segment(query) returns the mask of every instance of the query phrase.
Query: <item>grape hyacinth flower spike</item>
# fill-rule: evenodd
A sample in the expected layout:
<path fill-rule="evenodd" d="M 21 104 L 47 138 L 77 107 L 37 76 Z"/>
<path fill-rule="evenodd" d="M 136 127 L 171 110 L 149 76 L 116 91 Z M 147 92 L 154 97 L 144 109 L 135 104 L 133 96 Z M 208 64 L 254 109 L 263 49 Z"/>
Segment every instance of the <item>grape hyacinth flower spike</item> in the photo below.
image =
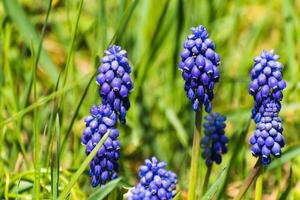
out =
<path fill-rule="evenodd" d="M 213 42 L 209 37 L 209 34 L 204 26 L 201 25 L 192 29 L 192 33 L 187 37 L 187 39 L 184 44 L 184 48 L 181 54 L 181 60 L 179 64 L 179 67 L 182 72 L 182 76 L 185 81 L 185 85 L 184 88 L 186 92 L 187 96 L 192 103 L 193 110 L 198 111 L 200 106 L 203 104 L 205 107 L 206 112 L 211 113 L 211 102 L 214 96 L 213 90 L 215 84 L 219 79 L 219 73 L 218 66 L 220 62 L 220 57 L 215 51 L 215 46 Z"/>
<path fill-rule="evenodd" d="M 150 200 L 154 199 L 161 200 L 172 200 L 176 193 L 177 175 L 174 173 L 165 169 L 167 163 L 163 162 L 158 162 L 157 158 L 153 157 L 145 160 L 145 165 L 140 166 L 139 171 L 139 182 L 136 187 L 128 191 L 126 200 Z"/>
<path fill-rule="evenodd" d="M 201 139 L 201 146 L 203 149 L 202 156 L 206 161 L 207 166 L 211 166 L 214 162 L 218 164 L 220 164 L 222 160 L 221 156 L 227 152 L 227 147 L 228 139 L 225 134 L 225 130 L 226 124 L 225 125 L 226 118 L 225 116 L 221 116 L 220 113 L 214 113 L 216 114 L 211 113 L 211 114 L 203 118 L 207 121 L 203 124 L 205 136 Z"/>
<path fill-rule="evenodd" d="M 131 78 L 130 79 L 131 68 L 128 62 L 127 54 L 125 50 L 122 50 L 120 46 L 113 45 L 108 48 L 105 52 L 105 56 L 101 60 L 102 63 L 98 69 L 98 74 L 96 78 L 96 83 L 100 86 L 99 93 L 102 99 L 102 104 L 109 104 L 114 111 L 115 111 L 119 118 L 120 122 L 124 124 L 125 122 L 126 111 L 129 109 L 130 105 L 129 98 L 129 94 L 133 89 L 133 84 Z"/>
<path fill-rule="evenodd" d="M 281 154 L 281 148 L 284 148 L 285 142 L 282 133 L 283 131 L 282 122 L 279 116 L 278 116 L 281 109 L 281 101 L 283 97 L 282 91 L 286 88 L 286 82 L 282 78 L 282 64 L 278 62 L 279 56 L 275 54 L 273 50 L 269 51 L 262 51 L 261 55 L 254 59 L 255 63 L 251 73 L 251 83 L 249 88 L 249 92 L 253 97 L 255 102 L 254 107 L 252 110 L 252 117 L 256 124 L 256 129 L 254 133 L 250 138 L 250 144 L 252 145 L 251 152 L 256 157 L 261 157 L 262 163 L 267 166 L 271 161 L 271 154 L 278 158 Z"/>
<path fill-rule="evenodd" d="M 90 164 L 90 168 L 89 173 L 92 179 L 92 186 L 95 187 L 98 185 L 102 186 L 107 182 L 116 178 L 119 170 L 118 160 L 120 156 L 120 143 L 118 139 L 119 133 L 118 129 L 116 128 L 117 118 L 116 114 L 108 104 L 106 105 L 101 104 L 100 106 L 92 106 L 90 113 L 91 115 L 85 118 L 86 127 L 83 132 L 82 143 L 86 145 L 86 154 L 89 155 L 107 131 L 110 131 L 109 137 L 106 140 L 93 159 Z"/>

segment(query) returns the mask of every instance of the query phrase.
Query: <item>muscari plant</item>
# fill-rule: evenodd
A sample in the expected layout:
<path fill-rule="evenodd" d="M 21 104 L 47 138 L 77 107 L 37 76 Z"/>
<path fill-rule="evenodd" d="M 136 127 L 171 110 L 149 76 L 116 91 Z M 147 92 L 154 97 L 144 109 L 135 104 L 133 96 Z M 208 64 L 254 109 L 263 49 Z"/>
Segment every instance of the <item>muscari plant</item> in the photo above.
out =
<path fill-rule="evenodd" d="M 256 124 L 256 130 L 249 140 L 252 146 L 251 151 L 254 156 L 260 157 L 264 165 L 268 165 L 271 161 L 271 154 L 277 157 L 281 155 L 281 148 L 286 144 L 282 135 L 283 128 L 282 127 L 282 121 L 278 115 L 281 108 L 281 101 L 283 97 L 282 91 L 286 86 L 286 82 L 282 78 L 282 64 L 278 62 L 279 56 L 275 54 L 272 49 L 270 52 L 262 51 L 261 55 L 254 59 L 254 66 L 251 72 L 251 83 L 249 87 L 249 92 L 254 98 L 254 107 L 252 110 L 252 117 Z"/>
<path fill-rule="evenodd" d="M 198 177 L 198 166 L 200 154 L 200 146 L 203 150 L 201 156 L 205 160 L 207 171 L 203 185 L 202 193 L 206 192 L 213 163 L 220 164 L 222 160 L 222 154 L 226 154 L 228 139 L 225 134 L 226 118 L 219 113 L 212 113 L 212 102 L 214 94 L 213 90 L 215 84 L 219 79 L 219 71 L 220 57 L 215 51 L 215 46 L 204 27 L 201 25 L 192 29 L 192 33 L 188 36 L 181 54 L 181 60 L 179 64 L 185 84 L 184 88 L 195 112 L 195 124 L 193 144 L 188 199 L 196 199 L 196 181 Z M 93 187 L 102 186 L 111 180 L 117 178 L 119 169 L 118 160 L 120 156 L 120 143 L 118 139 L 119 133 L 117 126 L 118 121 L 125 125 L 126 111 L 130 108 L 129 94 L 133 89 L 133 84 L 130 77 L 131 70 L 126 53 L 121 47 L 113 45 L 106 51 L 99 69 L 96 81 L 99 86 L 99 94 L 102 99 L 100 106 L 94 105 L 90 111 L 90 115 L 85 118 L 86 127 L 83 132 L 82 143 L 86 145 L 86 154 L 90 153 L 95 147 L 107 131 L 110 131 L 109 136 L 90 163 L 89 173 L 91 177 Z M 251 174 L 244 183 L 235 199 L 241 199 L 251 184 L 260 174 L 261 164 L 268 165 L 271 161 L 271 155 L 277 157 L 281 156 L 281 149 L 285 144 L 283 136 L 282 121 L 278 115 L 281 108 L 282 92 L 287 85 L 282 78 L 282 64 L 278 62 L 279 56 L 272 50 L 268 52 L 264 51 L 254 59 L 254 66 L 251 72 L 251 83 L 249 87 L 249 93 L 254 97 L 254 106 L 252 110 L 252 117 L 256 125 L 256 129 L 249 140 L 253 156 L 260 158 L 254 168 L 256 172 Z M 145 160 L 145 164 L 139 167 L 139 182 L 126 193 L 126 200 L 132 200 L 173 199 L 176 194 L 177 175 L 171 171 L 166 170 L 166 163 L 158 161 L 156 157 Z M 208 115 L 204 117 L 205 121 L 203 125 L 205 135 L 200 139 L 203 105 Z"/>
<path fill-rule="evenodd" d="M 126 111 L 130 108 L 129 94 L 133 89 L 133 84 L 130 77 L 131 68 L 128 62 L 126 51 L 121 49 L 121 47 L 112 44 L 105 52 L 105 56 L 101 59 L 102 63 L 98 69 L 99 74 L 97 75 L 96 82 L 100 87 L 99 94 L 102 99 L 100 106 L 93 106 L 90 111 L 90 115 L 85 118 L 86 127 L 83 132 L 82 143 L 86 145 L 86 154 L 88 155 L 95 147 L 107 131 L 110 131 L 109 136 L 106 140 L 93 159 L 90 164 L 89 174 L 92 180 L 92 186 L 95 187 L 98 185 L 102 186 L 109 181 L 117 178 L 119 169 L 118 160 L 120 156 L 120 143 L 118 138 L 119 134 L 119 130 L 117 128 L 117 124 L 118 118 L 123 125 L 125 122 Z"/>
<path fill-rule="evenodd" d="M 210 113 L 210 115 L 204 117 L 205 121 L 207 122 L 203 123 L 204 131 L 204 135 L 201 140 L 201 146 L 203 149 L 203 151 L 201 155 L 203 159 L 205 159 L 206 164 L 207 166 L 207 170 L 204 181 L 203 186 L 203 191 L 206 191 L 208 184 L 212 168 L 214 162 L 219 165 L 222 161 L 222 154 L 225 154 L 227 151 L 227 147 L 228 139 L 226 135 L 225 134 L 226 121 L 226 117 L 217 112 L 218 113 Z"/>
<path fill-rule="evenodd" d="M 220 56 L 215 51 L 215 46 L 213 42 L 209 37 L 209 34 L 204 26 L 200 25 L 191 29 L 192 33 L 187 38 L 183 46 L 183 49 L 181 53 L 181 60 L 179 64 L 179 68 L 182 72 L 182 76 L 185 81 L 184 89 L 185 89 L 188 99 L 191 101 L 193 110 L 196 112 L 195 117 L 195 125 L 192 152 L 191 167 L 189 187 L 189 199 L 194 199 L 196 194 L 196 185 L 198 174 L 200 150 L 200 136 L 201 132 L 202 110 L 202 106 L 204 106 L 206 112 L 210 113 L 212 109 L 211 101 L 213 100 L 214 94 L 213 90 L 216 82 L 219 80 L 219 72 L 218 67 L 220 63 Z"/>
<path fill-rule="evenodd" d="M 251 74 L 251 82 L 249 88 L 249 93 L 254 99 L 254 106 L 252 110 L 252 117 L 256 125 L 256 129 L 248 141 L 252 145 L 251 150 L 252 155 L 259 158 L 252 171 L 247 179 L 244 183 L 235 199 L 242 199 L 245 193 L 254 180 L 256 179 L 256 198 L 261 199 L 263 171 L 264 170 L 263 166 L 268 166 L 271 161 L 271 155 L 278 157 L 281 155 L 281 150 L 286 143 L 282 134 L 283 132 L 282 121 L 279 115 L 281 108 L 281 103 L 283 96 L 282 92 L 286 87 L 286 83 L 282 78 L 282 73 L 283 65 L 278 61 L 280 56 L 274 53 L 274 50 L 267 51 L 263 50 L 259 56 L 254 58 L 254 65 Z"/>

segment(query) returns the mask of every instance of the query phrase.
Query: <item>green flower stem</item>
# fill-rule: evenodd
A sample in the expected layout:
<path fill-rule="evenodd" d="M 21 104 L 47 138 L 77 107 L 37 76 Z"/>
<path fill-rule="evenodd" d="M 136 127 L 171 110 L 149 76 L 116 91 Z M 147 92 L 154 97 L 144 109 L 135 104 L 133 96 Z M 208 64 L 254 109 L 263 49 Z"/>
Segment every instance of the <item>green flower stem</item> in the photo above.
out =
<path fill-rule="evenodd" d="M 263 180 L 263 172 L 261 172 L 258 176 L 256 181 L 255 190 L 255 200 L 262 200 L 262 196 Z"/>
<path fill-rule="evenodd" d="M 259 158 L 256 163 L 252 170 L 251 170 L 250 174 L 246 180 L 244 182 L 238 194 L 234 199 L 235 200 L 241 200 L 253 182 L 258 176 L 260 173 L 262 169 L 262 165 L 260 159 L 261 158 Z"/>
<path fill-rule="evenodd" d="M 211 175 L 212 167 L 214 165 L 211 165 L 207 167 L 207 169 L 204 182 L 203 186 L 202 193 L 205 193 L 207 189 L 209 181 L 210 175 Z"/>
<path fill-rule="evenodd" d="M 200 142 L 201 134 L 202 114 L 202 105 L 201 105 L 198 112 L 196 112 L 195 117 L 195 121 L 194 132 L 193 141 L 192 152 L 191 165 L 190 176 L 189 187 L 188 198 L 189 200 L 193 200 L 195 199 L 196 189 L 196 184 L 198 177 L 199 162 L 200 150 Z"/>

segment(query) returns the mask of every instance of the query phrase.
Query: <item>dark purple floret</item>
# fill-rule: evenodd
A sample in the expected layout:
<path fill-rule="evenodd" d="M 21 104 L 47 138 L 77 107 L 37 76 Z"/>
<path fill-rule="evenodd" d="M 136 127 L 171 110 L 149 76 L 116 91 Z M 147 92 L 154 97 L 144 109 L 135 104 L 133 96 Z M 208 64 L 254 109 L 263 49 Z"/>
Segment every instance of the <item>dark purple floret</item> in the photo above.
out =
<path fill-rule="evenodd" d="M 251 72 L 251 83 L 249 87 L 249 92 L 254 98 L 254 107 L 252 110 L 252 117 L 256 124 L 256 129 L 254 133 L 250 138 L 250 143 L 252 146 L 251 151 L 254 156 L 261 157 L 262 163 L 267 166 L 271 161 L 271 154 L 276 157 L 281 156 L 281 148 L 283 148 L 285 144 L 284 138 L 282 134 L 283 130 L 282 125 L 282 121 L 278 115 L 281 109 L 281 101 L 283 97 L 282 91 L 286 88 L 286 82 L 282 78 L 282 64 L 278 62 L 279 56 L 275 54 L 272 49 L 270 52 L 262 51 L 261 55 L 254 59 L 255 64 Z"/>
<path fill-rule="evenodd" d="M 120 143 L 118 139 L 119 133 L 118 129 L 116 129 L 117 117 L 115 113 L 109 105 L 101 105 L 99 106 L 92 106 L 90 113 L 91 115 L 85 118 L 86 127 L 83 132 L 82 143 L 86 145 L 86 154 L 88 155 L 95 147 L 107 131 L 110 131 L 110 134 L 91 162 L 90 167 L 89 173 L 91 177 L 92 181 L 92 186 L 95 187 L 99 185 L 102 186 L 107 182 L 116 178 L 117 178 L 117 173 L 119 170 L 119 166 L 117 162 L 120 156 Z"/>
<path fill-rule="evenodd" d="M 102 98 L 102 104 L 109 104 L 112 108 L 117 114 L 121 123 L 126 123 L 125 119 L 126 113 L 130 106 L 129 98 L 129 94 L 133 89 L 133 84 L 131 78 L 130 79 L 131 68 L 128 62 L 127 55 L 126 51 L 121 49 L 121 47 L 115 45 L 111 45 L 109 49 L 105 51 L 105 56 L 101 59 L 102 63 L 98 69 L 98 74 L 96 78 L 96 82 L 100 85 L 99 94 Z"/>
<path fill-rule="evenodd" d="M 214 161 L 218 164 L 220 164 L 222 160 L 222 154 L 225 154 L 227 151 L 227 147 L 228 139 L 225 134 L 225 130 L 226 124 L 225 125 L 226 118 L 225 116 L 221 116 L 219 112 L 215 114 L 211 113 L 211 114 L 205 117 L 206 121 L 203 125 L 205 134 L 203 138 L 201 140 L 201 146 L 203 149 L 202 156 L 206 161 L 207 166 L 208 166 L 212 165 Z"/>
<path fill-rule="evenodd" d="M 211 102 L 214 96 L 213 93 L 214 85 L 219 79 L 219 73 L 218 66 L 220 62 L 220 57 L 215 51 L 215 45 L 209 37 L 208 33 L 204 26 L 201 25 L 192 29 L 192 33 L 188 36 L 186 41 L 184 44 L 184 48 L 181 54 L 181 60 L 179 64 L 179 67 L 182 72 L 182 76 L 185 81 L 185 90 L 187 95 L 189 99 L 192 103 L 192 107 L 195 111 L 199 110 L 200 105 L 204 105 L 207 112 L 211 112 Z"/>
<path fill-rule="evenodd" d="M 177 178 L 176 174 L 172 172 L 165 169 L 167 163 L 163 162 L 159 162 L 155 157 L 150 160 L 149 159 L 145 160 L 145 165 L 140 166 L 139 171 L 139 178 L 140 182 L 138 183 L 136 187 L 130 190 L 127 195 L 127 200 L 140 200 L 147 199 L 168 200 L 173 199 L 176 193 Z"/>

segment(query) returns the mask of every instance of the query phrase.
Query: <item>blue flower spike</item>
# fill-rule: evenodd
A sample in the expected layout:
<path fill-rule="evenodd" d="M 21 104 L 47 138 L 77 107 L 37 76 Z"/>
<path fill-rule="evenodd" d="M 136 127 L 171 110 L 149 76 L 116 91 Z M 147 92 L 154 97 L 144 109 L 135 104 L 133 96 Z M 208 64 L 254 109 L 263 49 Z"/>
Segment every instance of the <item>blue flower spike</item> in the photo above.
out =
<path fill-rule="evenodd" d="M 126 111 L 130 108 L 129 94 L 133 89 L 133 85 L 132 81 L 130 77 L 131 69 L 130 65 L 129 65 L 126 51 L 121 49 L 121 47 L 116 45 L 111 45 L 109 49 L 105 51 L 105 55 L 101 61 L 102 63 L 98 69 L 98 74 L 96 78 L 96 82 L 100 87 L 99 94 L 102 99 L 102 104 L 109 104 L 112 108 L 117 114 L 121 123 L 125 125 L 125 121 Z"/>
<path fill-rule="evenodd" d="M 201 148 L 203 148 L 202 157 L 206 160 L 206 164 L 207 166 L 211 166 L 214 162 L 218 164 L 220 164 L 222 160 L 222 154 L 225 154 L 227 151 L 227 147 L 228 139 L 225 134 L 225 130 L 226 124 L 225 125 L 226 118 L 225 116 L 221 116 L 220 113 L 214 113 L 216 114 L 211 113 L 211 114 L 203 118 L 207 121 L 203 124 L 204 130 L 204 136 L 201 140 Z"/>
<path fill-rule="evenodd" d="M 286 88 L 286 82 L 282 78 L 282 64 L 278 60 L 279 56 L 275 54 L 273 50 L 269 51 L 262 51 L 261 55 L 254 59 L 254 66 L 251 72 L 251 83 L 249 87 L 249 92 L 253 97 L 255 102 L 254 107 L 252 110 L 252 117 L 256 124 L 256 129 L 254 133 L 250 138 L 249 141 L 252 146 L 251 151 L 255 157 L 261 157 L 261 160 L 264 165 L 270 164 L 271 160 L 271 155 L 278 157 L 281 155 L 281 149 L 285 146 L 285 141 L 282 132 L 283 132 L 282 121 L 278 115 L 281 109 L 281 101 L 283 97 L 282 91 Z"/>
<path fill-rule="evenodd" d="M 83 132 L 82 143 L 86 145 L 86 154 L 89 155 L 107 131 L 111 131 L 109 136 L 97 153 L 90 164 L 89 176 L 90 175 L 92 179 L 92 186 L 95 187 L 99 185 L 102 186 L 109 181 L 117 178 L 117 174 L 119 170 L 118 160 L 120 156 L 120 143 L 118 139 L 119 133 L 118 129 L 114 127 L 116 127 L 117 117 L 115 113 L 109 105 L 102 105 L 98 106 L 92 106 L 90 113 L 91 115 L 85 118 L 86 127 Z"/>
<path fill-rule="evenodd" d="M 154 156 L 150 159 L 145 159 L 145 165 L 140 166 L 139 171 L 139 182 L 136 187 L 128 191 L 126 199 L 129 200 L 150 200 L 154 199 L 161 200 L 171 200 L 176 194 L 176 190 L 177 178 L 176 174 L 172 172 L 165 169 L 167 163 L 163 162 L 159 162 Z"/>
<path fill-rule="evenodd" d="M 192 104 L 193 111 L 198 111 L 200 106 L 203 104 L 205 107 L 206 112 L 211 113 L 211 102 L 214 96 L 213 90 L 215 84 L 219 79 L 219 72 L 218 67 L 220 63 L 220 56 L 215 51 L 215 46 L 213 42 L 209 37 L 209 34 L 204 26 L 201 25 L 192 29 L 192 33 L 188 36 L 186 41 L 184 44 L 184 48 L 181 54 L 181 60 L 179 64 L 179 67 L 182 72 L 182 76 L 185 81 L 185 85 L 184 88 L 188 97 Z"/>

